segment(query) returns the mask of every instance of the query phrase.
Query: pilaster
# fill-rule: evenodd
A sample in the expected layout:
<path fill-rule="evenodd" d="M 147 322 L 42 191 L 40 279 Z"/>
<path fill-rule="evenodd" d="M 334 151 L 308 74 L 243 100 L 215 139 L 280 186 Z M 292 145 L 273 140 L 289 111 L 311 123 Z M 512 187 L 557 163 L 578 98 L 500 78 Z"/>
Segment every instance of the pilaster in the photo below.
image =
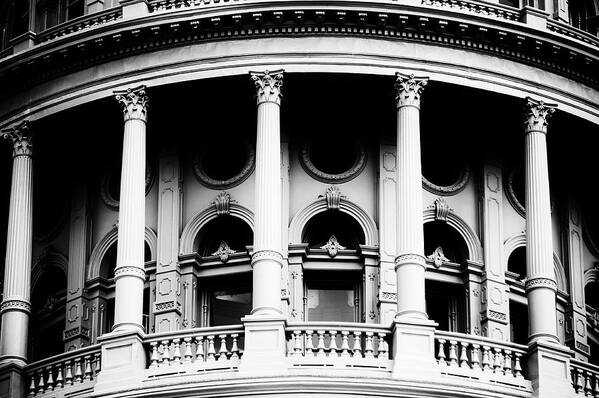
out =
<path fill-rule="evenodd" d="M 89 228 L 87 191 L 84 184 L 78 183 L 72 192 L 69 237 L 69 250 L 67 278 L 67 289 L 66 322 L 64 334 L 65 350 L 68 351 L 80 348 L 90 344 L 91 330 L 90 302 L 85 291 L 85 274 L 88 252 L 90 232 Z"/>
<path fill-rule="evenodd" d="M 566 215 L 567 219 L 564 224 L 565 228 L 563 239 L 564 245 L 566 252 L 567 269 L 569 270 L 569 278 L 570 304 L 566 314 L 566 342 L 574 352 L 577 359 L 587 360 L 590 355 L 590 348 L 587 341 L 586 314 L 586 309 L 584 291 L 585 282 L 584 278 L 583 247 L 581 217 L 580 209 L 578 205 L 572 198 L 568 198 Z"/>
<path fill-rule="evenodd" d="M 503 253 L 503 216 L 502 167 L 497 161 L 487 159 L 483 167 L 482 185 L 481 189 L 483 233 L 484 261 L 485 267 L 481 295 L 481 326 L 483 335 L 502 341 L 510 340 L 509 319 L 509 291 L 506 287 L 505 280 L 505 264 Z"/>
<path fill-rule="evenodd" d="M 27 360 L 28 323 L 31 310 L 30 299 L 31 280 L 33 209 L 33 184 L 32 133 L 29 122 L 25 121 L 0 132 L 0 138 L 5 138 L 11 141 L 13 145 L 13 163 L 6 250 L 3 300 L 0 306 L 1 322 L 2 327 L 0 339 L 0 364 L 13 363 L 18 366 L 24 366 Z"/>
<path fill-rule="evenodd" d="M 175 153 L 169 152 L 161 154 L 159 166 L 158 232 L 158 242 L 156 272 L 156 299 L 153 310 L 155 316 L 156 332 L 166 332 L 180 329 L 182 320 L 181 283 L 180 267 L 178 261 L 179 237 L 181 225 L 181 204 L 182 200 L 181 177 L 179 159 Z"/>

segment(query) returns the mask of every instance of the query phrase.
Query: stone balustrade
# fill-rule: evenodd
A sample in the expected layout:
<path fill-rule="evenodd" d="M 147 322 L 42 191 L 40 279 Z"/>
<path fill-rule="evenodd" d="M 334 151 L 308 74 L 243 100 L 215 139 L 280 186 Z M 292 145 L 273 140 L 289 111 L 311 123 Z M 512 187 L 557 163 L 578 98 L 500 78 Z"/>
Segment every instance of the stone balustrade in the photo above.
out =
<path fill-rule="evenodd" d="M 437 7 L 451 9 L 463 13 L 467 13 L 507 20 L 516 21 L 520 20 L 520 14 L 519 9 L 512 7 L 496 3 L 491 3 L 482 1 L 470 0 L 422 0 L 422 4 Z"/>
<path fill-rule="evenodd" d="M 599 366 L 593 365 L 579 360 L 571 359 L 570 362 L 571 377 L 574 390 L 576 394 L 582 396 L 599 397 Z"/>
<path fill-rule="evenodd" d="M 528 350 L 526 346 L 516 344 L 473 335 L 441 331 L 436 331 L 435 338 L 437 362 L 443 375 L 465 377 L 470 379 L 506 385 L 527 390 L 531 388 L 530 382 L 526 380 L 522 372 L 522 359 Z"/>
<path fill-rule="evenodd" d="M 237 369 L 243 350 L 243 339 L 244 331 L 241 325 L 230 326 L 199 328 L 165 333 L 161 333 L 148 335 L 144 341 L 150 358 L 147 376 L 152 377 L 163 376 L 171 374 L 182 374 L 203 371 Z"/>
<path fill-rule="evenodd" d="M 348 323 L 311 322 L 289 324 L 286 330 L 288 346 L 287 355 L 290 361 L 290 366 L 295 367 L 318 366 L 359 367 L 388 370 L 391 366 L 389 354 L 392 334 L 389 328 L 381 325 L 375 325 Z"/>
<path fill-rule="evenodd" d="M 103 25 L 118 20 L 122 18 L 122 7 L 115 7 L 94 13 L 85 15 L 57 25 L 42 32 L 37 35 L 36 40 L 39 44 L 48 41 L 73 33 Z"/>
<path fill-rule="evenodd" d="M 101 350 L 100 345 L 94 345 L 77 350 L 68 352 L 29 364 L 25 369 L 26 378 L 30 381 L 27 391 L 27 397 L 44 397 L 49 396 L 56 397 L 76 395 L 78 393 L 85 390 L 91 390 L 96 381 L 96 378 L 101 369 Z"/>

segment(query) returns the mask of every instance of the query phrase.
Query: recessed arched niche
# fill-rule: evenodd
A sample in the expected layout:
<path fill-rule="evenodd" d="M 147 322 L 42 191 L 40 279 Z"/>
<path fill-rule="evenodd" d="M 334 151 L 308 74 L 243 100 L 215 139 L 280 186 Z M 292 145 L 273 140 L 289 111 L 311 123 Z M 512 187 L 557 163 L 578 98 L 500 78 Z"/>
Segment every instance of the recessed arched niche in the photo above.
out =
<path fill-rule="evenodd" d="M 302 234 L 302 242 L 308 244 L 310 248 L 321 248 L 327 245 L 331 241 L 331 237 L 335 237 L 336 242 L 345 249 L 353 250 L 357 250 L 360 244 L 364 244 L 365 240 L 365 236 L 361 227 L 355 219 L 346 213 L 334 210 L 329 210 L 314 215 L 307 223 Z"/>
<path fill-rule="evenodd" d="M 469 251 L 466 243 L 458 231 L 456 230 L 447 223 L 439 221 L 433 221 L 424 224 L 424 243 L 425 255 L 430 258 L 443 255 L 445 259 L 440 260 L 460 264 L 469 258 Z"/>
<path fill-rule="evenodd" d="M 521 246 L 512 251 L 508 259 L 507 268 L 508 271 L 518 275 L 517 277 L 520 281 L 526 278 L 526 246 Z"/>
<path fill-rule="evenodd" d="M 230 250 L 230 254 L 237 252 L 246 252 L 246 247 L 253 244 L 253 233 L 251 227 L 243 220 L 237 217 L 229 215 L 221 215 L 207 222 L 200 230 L 196 236 L 194 242 L 194 249 L 199 255 L 204 257 L 218 255 L 219 249 L 223 249 L 223 243 Z"/>

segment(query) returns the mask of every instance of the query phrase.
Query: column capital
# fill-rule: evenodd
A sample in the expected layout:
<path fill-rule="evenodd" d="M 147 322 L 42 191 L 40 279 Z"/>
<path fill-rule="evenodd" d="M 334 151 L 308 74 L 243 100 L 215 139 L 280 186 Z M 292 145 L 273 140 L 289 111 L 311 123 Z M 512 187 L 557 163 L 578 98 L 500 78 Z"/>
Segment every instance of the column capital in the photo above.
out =
<path fill-rule="evenodd" d="M 149 103 L 149 99 L 146 90 L 146 86 L 142 85 L 137 87 L 124 90 L 113 91 L 115 98 L 121 106 L 123 111 L 125 121 L 133 119 L 138 119 L 143 121 L 147 121 L 147 112 Z"/>
<path fill-rule="evenodd" d="M 546 133 L 549 118 L 555 111 L 557 107 L 557 104 L 548 104 L 541 100 L 536 100 L 526 96 L 525 113 L 524 117 L 525 131 L 526 133 L 535 132 L 539 132 Z"/>
<path fill-rule="evenodd" d="M 413 74 L 407 75 L 397 72 L 395 75 L 395 86 L 396 94 L 395 99 L 397 108 L 408 106 L 420 107 L 420 97 L 424 88 L 428 83 L 428 77 L 417 77 Z"/>
<path fill-rule="evenodd" d="M 30 122 L 26 120 L 15 125 L 0 131 L 0 138 L 5 138 L 12 141 L 13 145 L 13 157 L 22 156 L 32 156 L 32 131 Z"/>
<path fill-rule="evenodd" d="M 258 105 L 265 102 L 273 102 L 280 106 L 282 95 L 281 91 L 283 83 L 283 76 L 284 70 L 271 71 L 266 70 L 263 72 L 250 72 L 250 76 L 255 85 L 257 91 L 256 96 Z"/>

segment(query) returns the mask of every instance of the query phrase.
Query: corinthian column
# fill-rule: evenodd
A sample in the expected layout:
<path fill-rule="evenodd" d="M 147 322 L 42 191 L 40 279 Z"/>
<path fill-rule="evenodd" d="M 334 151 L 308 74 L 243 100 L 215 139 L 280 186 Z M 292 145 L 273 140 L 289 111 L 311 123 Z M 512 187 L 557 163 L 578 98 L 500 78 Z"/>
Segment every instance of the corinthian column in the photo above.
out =
<path fill-rule="evenodd" d="M 13 147 L 13 158 L 12 181 L 10 200 L 6 251 L 3 300 L 0 306 L 0 311 L 2 318 L 2 327 L 0 341 L 0 362 L 24 365 L 27 359 L 28 322 L 31 309 L 30 300 L 30 290 L 32 247 L 32 206 L 33 191 L 32 176 L 33 172 L 32 151 L 32 139 L 29 122 L 25 121 L 1 132 L 0 136 L 12 141 Z"/>
<path fill-rule="evenodd" d="M 397 73 L 395 82 L 397 114 L 397 254 L 395 261 L 395 268 L 397 276 L 397 299 L 398 311 L 395 319 L 408 318 L 427 319 L 425 304 L 425 269 L 423 223 L 422 186 L 420 136 L 420 100 L 421 94 L 428 81 L 427 77 L 418 77 Z"/>
<path fill-rule="evenodd" d="M 282 202 L 280 130 L 280 114 L 281 92 L 283 81 L 283 70 L 278 71 L 252 72 L 250 74 L 257 91 L 257 131 L 256 146 L 255 217 L 254 252 L 252 257 L 253 281 L 253 315 L 280 315 L 281 280 L 281 268 L 283 259 L 281 253 L 281 226 Z"/>
<path fill-rule="evenodd" d="M 148 100 L 144 85 L 136 88 L 115 92 L 115 97 L 123 109 L 124 119 L 124 132 L 118 231 L 117 260 L 115 272 L 116 289 L 115 294 L 115 320 L 114 331 L 138 330 L 143 331 L 142 321 L 143 307 L 143 293 L 145 277 L 144 262 L 145 193 L 146 145 L 146 127 Z"/>
<path fill-rule="evenodd" d="M 553 267 L 552 233 L 548 168 L 546 138 L 548 119 L 557 107 L 527 97 L 525 113 L 525 174 L 527 257 L 527 278 L 525 286 L 528 302 L 530 333 L 529 337 L 530 341 L 542 340 L 549 342 L 557 342 L 556 323 L 556 293 L 557 287 Z"/>

